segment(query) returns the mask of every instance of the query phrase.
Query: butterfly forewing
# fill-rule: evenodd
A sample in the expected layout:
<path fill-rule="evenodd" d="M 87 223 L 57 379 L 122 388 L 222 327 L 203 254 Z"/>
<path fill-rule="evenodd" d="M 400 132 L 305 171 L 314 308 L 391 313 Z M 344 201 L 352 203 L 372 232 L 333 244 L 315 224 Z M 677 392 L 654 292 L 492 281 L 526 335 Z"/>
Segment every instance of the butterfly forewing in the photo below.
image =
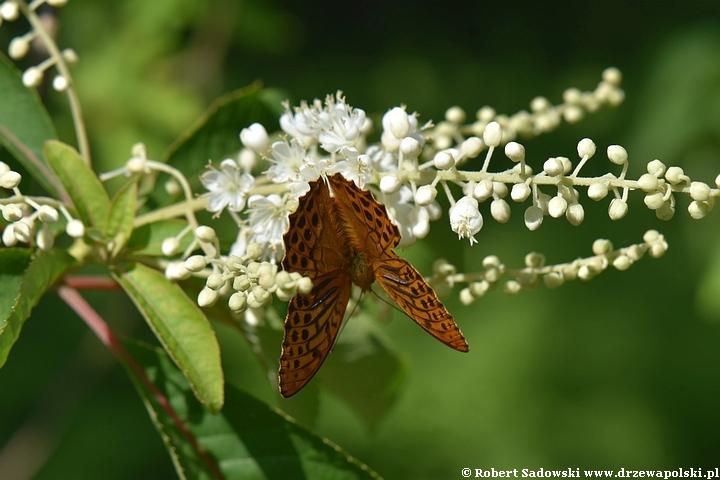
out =
<path fill-rule="evenodd" d="M 334 199 L 339 209 L 348 223 L 348 228 L 350 235 L 357 239 L 359 250 L 366 258 L 370 262 L 378 258 L 385 252 L 396 246 L 401 239 L 397 226 L 392 223 L 386 211 L 385 206 L 375 201 L 369 191 L 360 189 L 351 181 L 345 179 L 342 175 L 337 174 L 327 178 L 334 194 Z"/>
<path fill-rule="evenodd" d="M 436 338 L 450 347 L 463 352 L 469 351 L 469 347 L 453 318 L 437 297 L 433 290 L 420 274 L 410 263 L 390 252 L 393 257 L 388 256 L 373 263 L 373 268 L 377 282 L 408 316 L 414 320 L 419 326 Z"/>

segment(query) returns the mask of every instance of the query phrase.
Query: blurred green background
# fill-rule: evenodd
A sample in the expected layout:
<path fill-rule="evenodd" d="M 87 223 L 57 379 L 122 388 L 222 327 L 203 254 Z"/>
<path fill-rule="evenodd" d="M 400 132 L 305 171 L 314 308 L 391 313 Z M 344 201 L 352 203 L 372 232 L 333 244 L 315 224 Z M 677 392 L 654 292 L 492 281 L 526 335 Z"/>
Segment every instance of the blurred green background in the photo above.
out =
<path fill-rule="evenodd" d="M 712 184 L 720 169 L 720 6 L 717 1 L 653 2 L 459 2 L 366 1 L 74 0 L 58 13 L 60 46 L 72 46 L 81 56 L 74 73 L 89 128 L 96 168 L 103 172 L 127 160 L 133 142 L 144 141 L 155 159 L 216 97 L 260 79 L 295 102 L 343 90 L 350 104 L 375 115 L 404 102 L 424 120 L 440 120 L 446 108 L 459 104 L 471 115 L 484 104 L 510 114 L 526 107 L 539 94 L 558 104 L 565 87 L 593 89 L 605 67 L 616 66 L 624 73 L 625 104 L 525 144 L 530 164 L 539 167 L 548 156 L 576 157 L 576 141 L 590 136 L 599 147 L 583 174 L 620 173 L 602 154 L 609 144 L 621 144 L 630 152 L 630 177 L 637 178 L 652 158 L 683 167 L 690 178 Z M 628 469 L 713 468 L 720 465 L 720 222 L 717 211 L 701 222 L 689 219 L 686 198 L 680 198 L 676 218 L 663 223 L 644 207 L 641 194 L 630 194 L 630 214 L 617 224 L 607 218 L 607 200 L 595 204 L 583 195 L 587 215 L 582 227 L 571 227 L 567 221 L 547 219 L 538 232 L 527 231 L 518 208 L 507 225 L 499 225 L 488 217 L 473 249 L 456 239 L 442 218 L 427 239 L 403 254 L 426 274 L 439 251 L 463 271 L 477 271 L 484 255 L 497 254 L 510 267 L 521 266 L 526 252 L 543 251 L 551 264 L 589 255 L 593 239 L 609 238 L 619 247 L 638 242 L 649 227 L 659 229 L 669 241 L 670 251 L 660 260 L 644 259 L 626 272 L 609 271 L 588 283 L 573 282 L 555 290 L 524 291 L 514 298 L 495 291 L 466 308 L 454 296 L 446 302 L 472 347 L 466 356 L 441 346 L 401 315 L 383 328 L 412 365 L 405 390 L 395 408 L 373 432 L 339 400 L 323 391 L 316 429 L 387 478 L 460 478 L 460 468 L 565 468 Z M 51 293 L 40 304 L 0 373 L 0 464 L 36 473 L 37 478 L 168 478 L 174 474 L 168 457 L 126 375 L 83 324 Z M 149 339 L 147 329 L 122 296 L 89 295 L 119 333 Z M 46 98 L 63 138 L 74 141 L 63 97 L 49 93 Z M 225 348 L 223 359 L 237 377 L 259 378 L 257 367 Z M 0 46 L 24 31 L 22 24 L 2 24 Z M 255 393 L 270 399 L 262 384 Z"/>

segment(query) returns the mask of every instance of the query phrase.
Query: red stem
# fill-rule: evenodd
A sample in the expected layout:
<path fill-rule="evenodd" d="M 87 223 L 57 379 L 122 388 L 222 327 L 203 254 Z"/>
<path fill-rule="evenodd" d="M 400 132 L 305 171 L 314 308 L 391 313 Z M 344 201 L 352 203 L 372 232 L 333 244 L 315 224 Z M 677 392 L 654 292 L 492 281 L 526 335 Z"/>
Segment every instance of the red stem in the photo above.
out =
<path fill-rule="evenodd" d="M 108 349 L 122 362 L 126 363 L 142 381 L 145 386 L 151 391 L 155 399 L 161 407 L 172 419 L 176 426 L 197 452 L 211 472 L 219 479 L 225 479 L 215 462 L 210 456 L 198 443 L 194 435 L 188 430 L 183 421 L 172 408 L 167 398 L 152 382 L 146 375 L 142 368 L 128 352 L 99 314 L 91 307 L 75 288 L 64 285 L 58 288 L 58 294 L 85 322 Z"/>

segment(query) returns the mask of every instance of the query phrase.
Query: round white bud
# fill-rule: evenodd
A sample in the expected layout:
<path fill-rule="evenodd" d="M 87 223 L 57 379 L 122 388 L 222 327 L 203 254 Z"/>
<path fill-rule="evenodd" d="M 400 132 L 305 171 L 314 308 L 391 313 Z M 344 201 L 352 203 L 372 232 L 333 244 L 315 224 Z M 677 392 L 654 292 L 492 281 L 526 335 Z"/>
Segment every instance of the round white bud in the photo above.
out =
<path fill-rule="evenodd" d="M 617 270 L 624 271 L 628 269 L 633 263 L 633 262 L 628 256 L 624 255 L 620 255 L 613 260 L 612 264 Z"/>
<path fill-rule="evenodd" d="M 268 150 L 270 143 L 268 134 L 264 126 L 256 122 L 245 128 L 240 133 L 240 139 L 244 146 L 254 151 L 259 154 L 263 154 Z"/>
<path fill-rule="evenodd" d="M 614 67 L 607 67 L 602 73 L 602 80 L 614 86 L 619 86 L 622 80 L 622 76 L 621 71 Z"/>
<path fill-rule="evenodd" d="M 386 194 L 393 194 L 399 191 L 402 185 L 402 184 L 396 174 L 389 174 L 381 178 L 379 185 L 381 191 Z"/>
<path fill-rule="evenodd" d="M 688 207 L 688 211 L 691 217 L 696 220 L 704 218 L 708 212 L 708 206 L 706 202 L 700 201 L 692 201 Z"/>
<path fill-rule="evenodd" d="M 14 60 L 18 60 L 24 57 L 29 51 L 30 47 L 30 43 L 27 38 L 23 37 L 14 37 L 10 43 L 8 49 L 8 53 L 10 57 Z"/>
<path fill-rule="evenodd" d="M 18 3 L 12 0 L 8 0 L 0 5 L 0 17 L 8 21 L 14 21 L 18 19 L 20 13 Z"/>
<path fill-rule="evenodd" d="M 584 218 L 584 209 L 582 205 L 578 203 L 576 203 L 569 206 L 566 212 L 566 217 L 570 223 L 574 226 L 579 226 L 583 222 Z"/>
<path fill-rule="evenodd" d="M 0 176 L 0 187 L 7 189 L 11 189 L 16 188 L 20 183 L 23 177 L 19 173 L 11 170 L 5 173 Z"/>
<path fill-rule="evenodd" d="M 564 278 L 561 272 L 549 272 L 543 276 L 543 281 L 546 287 L 550 289 L 556 288 L 560 286 L 564 283 Z"/>
<path fill-rule="evenodd" d="M 48 225 L 44 224 L 42 228 L 37 232 L 36 239 L 37 246 L 43 251 L 48 251 L 53 248 L 54 242 L 54 237 Z"/>
<path fill-rule="evenodd" d="M 69 66 L 72 66 L 78 63 L 79 59 L 77 53 L 71 48 L 65 48 L 61 53 L 66 62 Z"/>
<path fill-rule="evenodd" d="M 565 103 L 572 104 L 577 104 L 581 102 L 582 96 L 582 92 L 576 88 L 572 87 L 567 89 L 563 92 L 563 99 Z"/>
<path fill-rule="evenodd" d="M 626 150 L 622 146 L 618 145 L 610 145 L 607 149 L 607 155 L 609 160 L 613 163 L 618 165 L 622 165 L 626 163 L 628 159 L 628 155 Z"/>
<path fill-rule="evenodd" d="M 195 235 L 198 240 L 202 242 L 208 243 L 212 243 L 217 238 L 215 230 L 208 226 L 202 225 L 197 227 L 195 231 Z"/>
<path fill-rule="evenodd" d="M 196 273 L 201 271 L 207 266 L 207 262 L 204 256 L 200 255 L 193 255 L 185 260 L 185 267 L 188 271 Z"/>
<path fill-rule="evenodd" d="M 485 146 L 483 142 L 478 136 L 472 136 L 465 139 L 461 145 L 460 150 L 463 156 L 467 158 L 475 158 L 481 153 Z"/>
<path fill-rule="evenodd" d="M 312 289 L 312 280 L 308 277 L 303 277 L 297 281 L 297 287 L 298 293 L 305 294 L 309 294 Z"/>
<path fill-rule="evenodd" d="M 596 182 L 592 182 L 588 188 L 588 197 L 595 201 L 599 201 L 606 197 L 609 191 L 607 185 L 601 181 Z"/>
<path fill-rule="evenodd" d="M 67 223 L 66 228 L 66 232 L 70 237 L 75 238 L 83 238 L 85 231 L 84 226 L 81 220 L 77 219 L 72 219 Z"/>
<path fill-rule="evenodd" d="M 492 201 L 491 206 L 491 216 L 498 222 L 503 224 L 509 221 L 511 213 L 510 207 L 506 201 L 502 199 L 497 199 Z"/>
<path fill-rule="evenodd" d="M 490 122 L 486 127 L 483 133 L 483 140 L 486 145 L 490 146 L 495 147 L 499 146 L 502 140 L 502 129 L 501 125 L 497 122 Z"/>
<path fill-rule="evenodd" d="M 543 212 L 541 208 L 537 206 L 532 206 L 527 208 L 524 214 L 524 221 L 526 226 L 529 230 L 533 231 L 538 229 L 542 223 L 543 219 Z"/>
<path fill-rule="evenodd" d="M 41 222 L 48 224 L 57 222 L 59 218 L 59 214 L 57 210 L 53 207 L 48 205 L 42 205 L 38 210 L 38 217 Z"/>
<path fill-rule="evenodd" d="M 657 176 L 647 173 L 640 176 L 638 180 L 638 185 L 643 191 L 648 192 L 654 192 L 657 190 L 659 182 Z"/>
<path fill-rule="evenodd" d="M 262 257 L 263 253 L 263 249 L 261 245 L 255 242 L 248 244 L 246 251 L 246 255 L 249 259 L 258 260 Z"/>
<path fill-rule="evenodd" d="M 580 121 L 584 118 L 585 114 L 584 110 L 580 107 L 576 105 L 569 105 L 564 108 L 562 113 L 564 118 L 567 123 L 572 124 L 578 123 Z"/>
<path fill-rule="evenodd" d="M 4 162 L 0 161 L 0 176 L 5 173 L 11 170 L 11 168 Z"/>
<path fill-rule="evenodd" d="M 428 205 L 434 201 L 437 195 L 437 191 L 435 187 L 431 185 L 423 185 L 417 189 L 415 196 L 415 202 L 417 205 L 424 206 Z"/>
<path fill-rule="evenodd" d="M 503 292 L 509 295 L 515 295 L 520 292 L 521 288 L 522 290 L 522 286 L 518 281 L 512 280 L 508 280 L 503 286 Z"/>
<path fill-rule="evenodd" d="M 659 192 L 655 192 L 657 193 L 652 193 L 645 195 L 644 202 L 648 208 L 652 210 L 656 210 L 662 206 L 665 202 L 663 197 L 663 193 Z"/>
<path fill-rule="evenodd" d="M 214 291 L 219 291 L 226 283 L 221 274 L 215 272 L 209 275 L 206 281 L 206 287 Z"/>
<path fill-rule="evenodd" d="M 466 113 L 460 106 L 454 106 L 450 108 L 445 112 L 445 119 L 449 122 L 456 124 L 462 124 L 466 119 Z"/>
<path fill-rule="evenodd" d="M 406 158 L 417 158 L 422 152 L 422 144 L 414 137 L 409 136 L 402 139 L 400 143 L 400 150 Z"/>
<path fill-rule="evenodd" d="M 382 122 L 384 127 L 389 128 L 389 132 L 397 139 L 403 139 L 410 133 L 410 121 L 407 113 L 402 107 L 394 107 L 385 114 Z"/>
<path fill-rule="evenodd" d="M 164 239 L 161 245 L 161 250 L 163 254 L 168 257 L 174 256 L 178 252 L 180 247 L 180 243 L 178 239 L 174 237 L 169 237 Z"/>
<path fill-rule="evenodd" d="M 475 299 L 469 287 L 466 287 L 461 290 L 459 294 L 459 298 L 462 304 L 465 306 L 472 304 Z"/>
<path fill-rule="evenodd" d="M 706 201 L 709 197 L 710 191 L 710 187 L 706 184 L 702 182 L 692 182 L 690 186 L 690 195 L 694 200 L 701 201 Z"/>
<path fill-rule="evenodd" d="M 202 308 L 212 306 L 219 298 L 219 293 L 209 288 L 203 288 L 198 295 L 198 306 Z"/>
<path fill-rule="evenodd" d="M 526 255 L 524 259 L 526 267 L 531 268 L 542 268 L 545 264 L 545 260 L 546 262 L 545 256 L 540 253 L 535 252 L 531 252 Z"/>
<path fill-rule="evenodd" d="M 481 202 L 487 199 L 493 195 L 493 183 L 490 179 L 486 178 L 475 185 L 472 194 L 475 199 Z"/>
<path fill-rule="evenodd" d="M 483 122 L 488 123 L 494 119 L 496 115 L 496 111 L 493 107 L 487 106 L 482 106 L 476 113 L 476 118 Z"/>
<path fill-rule="evenodd" d="M 14 224 L 10 224 L 5 227 L 2 233 L 2 240 L 4 245 L 8 247 L 12 247 L 17 244 L 18 241 L 14 233 Z"/>
<path fill-rule="evenodd" d="M 628 210 L 628 206 L 626 202 L 619 198 L 615 198 L 610 202 L 609 209 L 609 217 L 613 220 L 619 220 L 626 216 Z"/>
<path fill-rule="evenodd" d="M 606 239 L 598 239 L 593 242 L 592 250 L 595 255 L 603 255 L 608 253 L 613 250 L 613 245 L 611 241 Z"/>
<path fill-rule="evenodd" d="M 567 201 L 561 196 L 559 195 L 552 198 L 548 203 L 548 212 L 552 218 L 558 218 L 564 215 L 567 209 L 568 205 Z"/>
<path fill-rule="evenodd" d="M 243 292 L 237 292 L 230 296 L 228 301 L 228 305 L 230 309 L 236 313 L 240 313 L 244 312 L 247 308 L 247 295 Z"/>
<path fill-rule="evenodd" d="M 588 158 L 592 158 L 596 151 L 596 145 L 592 140 L 588 138 L 584 138 L 578 143 L 577 148 L 578 155 L 582 158 L 586 157 Z"/>
<path fill-rule="evenodd" d="M 31 226 L 27 223 L 22 220 L 13 224 L 14 235 L 19 242 L 24 243 L 29 243 L 32 237 L 32 231 Z"/>
<path fill-rule="evenodd" d="M 164 189 L 167 194 L 172 197 L 176 197 L 182 193 L 182 188 L 179 183 L 175 178 L 169 178 L 164 184 Z"/>
<path fill-rule="evenodd" d="M 666 166 L 659 160 L 655 159 L 647 164 L 647 172 L 659 178 L 665 174 L 666 170 Z"/>
<path fill-rule="evenodd" d="M 53 78 L 52 85 L 53 89 L 58 92 L 63 92 L 68 89 L 69 83 L 66 77 L 62 75 L 57 75 Z"/>
<path fill-rule="evenodd" d="M 440 151 L 435 155 L 434 160 L 435 167 L 440 170 L 447 170 L 455 166 L 455 159 L 451 153 L 447 151 Z"/>
<path fill-rule="evenodd" d="M 44 77 L 44 73 L 40 68 L 34 67 L 30 67 L 22 74 L 22 81 L 25 86 L 29 88 L 35 88 L 41 85 Z"/>
<path fill-rule="evenodd" d="M 684 174 L 683 169 L 679 167 L 674 166 L 667 169 L 665 176 L 666 180 L 672 184 L 677 184 L 683 181 L 687 178 Z"/>
<path fill-rule="evenodd" d="M 716 177 L 715 181 L 716 187 L 720 189 L 720 174 Z"/>
<path fill-rule="evenodd" d="M 147 161 L 146 158 L 136 156 L 131 158 L 126 162 L 125 167 L 128 172 L 132 174 L 143 173 L 147 165 Z"/>
<path fill-rule="evenodd" d="M 513 201 L 518 202 L 522 202 L 526 200 L 529 196 L 531 192 L 531 188 L 525 183 L 519 183 L 513 185 L 510 195 Z"/>
<path fill-rule="evenodd" d="M 18 204 L 9 204 L 2 207 L 3 218 L 9 222 L 16 222 L 23 218 L 24 212 L 22 206 Z"/>
<path fill-rule="evenodd" d="M 505 154 L 511 161 L 515 162 L 519 162 L 525 160 L 525 149 L 523 145 L 516 142 L 509 142 L 505 147 Z"/>
<path fill-rule="evenodd" d="M 553 177 L 561 175 L 564 173 L 564 166 L 562 160 L 555 158 L 550 158 L 544 162 L 543 169 L 547 175 Z"/>
<path fill-rule="evenodd" d="M 536 112 L 546 111 L 552 107 L 552 105 L 549 100 L 541 96 L 539 96 L 534 98 L 531 102 L 530 107 L 531 111 Z"/>

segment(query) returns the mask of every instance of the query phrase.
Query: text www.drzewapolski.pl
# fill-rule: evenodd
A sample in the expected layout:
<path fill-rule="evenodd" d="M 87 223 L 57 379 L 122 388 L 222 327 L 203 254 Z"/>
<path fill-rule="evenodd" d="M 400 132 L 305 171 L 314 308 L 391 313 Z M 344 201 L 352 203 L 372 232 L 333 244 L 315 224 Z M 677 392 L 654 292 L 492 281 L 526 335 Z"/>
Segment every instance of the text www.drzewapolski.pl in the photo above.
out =
<path fill-rule="evenodd" d="M 651 478 L 667 480 L 674 478 L 701 478 L 707 480 L 716 479 L 720 480 L 720 471 L 718 467 L 714 469 L 690 468 L 680 468 L 672 470 L 627 470 L 623 468 L 617 471 L 611 470 L 582 470 L 578 468 L 570 468 L 562 470 L 546 470 L 542 468 L 538 470 L 526 469 L 498 470 L 494 468 L 489 469 L 471 468 L 463 468 L 461 473 L 464 478 L 581 478 Z"/>

